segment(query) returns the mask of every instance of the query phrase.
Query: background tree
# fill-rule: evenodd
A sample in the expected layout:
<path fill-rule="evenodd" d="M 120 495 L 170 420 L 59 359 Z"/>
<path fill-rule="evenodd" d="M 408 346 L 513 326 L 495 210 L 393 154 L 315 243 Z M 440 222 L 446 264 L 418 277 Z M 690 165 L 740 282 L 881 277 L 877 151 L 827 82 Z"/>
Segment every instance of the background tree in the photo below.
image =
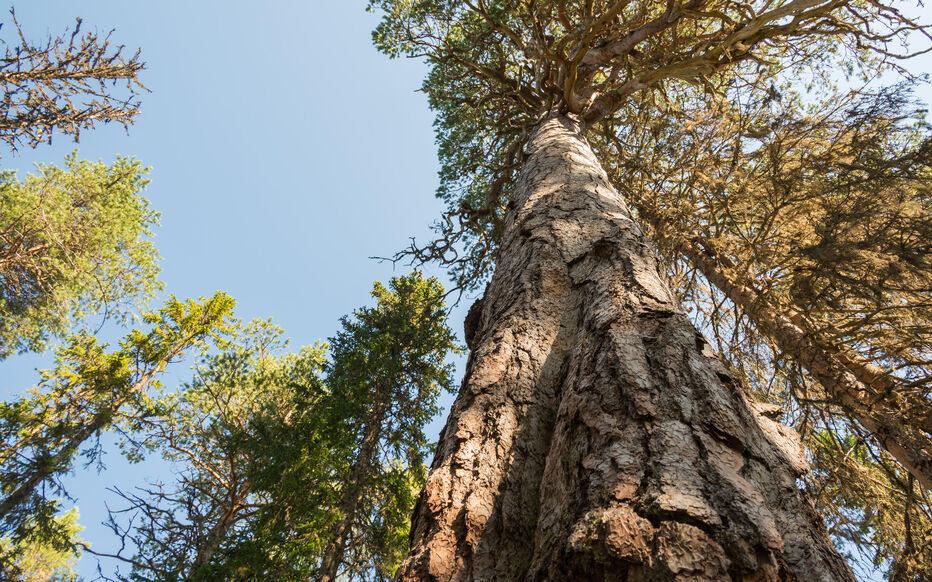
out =
<path fill-rule="evenodd" d="M 159 216 L 139 194 L 149 181 L 145 177 L 148 171 L 137 161 L 120 157 L 111 165 L 81 161 L 73 154 L 66 159 L 64 168 L 41 164 L 36 175 L 30 174 L 20 183 L 12 171 L 0 173 L 0 358 L 21 351 L 40 351 L 51 337 L 59 336 L 89 314 L 124 316 L 135 306 L 152 298 L 161 285 L 156 279 L 158 254 L 149 238 Z"/>
<path fill-rule="evenodd" d="M 0 359 L 18 351 L 41 350 L 50 337 L 59 336 L 84 315 L 101 310 L 108 314 L 123 314 L 130 302 L 149 300 L 158 288 L 155 249 L 146 239 L 158 216 L 137 193 L 146 186 L 146 170 L 137 161 L 118 158 L 111 166 L 77 160 L 75 153 L 65 160 L 65 169 L 41 165 L 37 176 L 28 175 L 22 184 L 11 171 L 0 172 Z M 0 137 L 14 152 L 19 145 L 31 147 L 50 141 L 56 131 L 79 137 L 81 130 L 93 128 L 98 122 L 119 122 L 127 128 L 139 111 L 138 90 L 144 89 L 137 76 L 143 67 L 138 50 L 130 59 L 123 55 L 124 46 L 112 46 L 109 35 L 81 34 L 80 18 L 73 29 L 38 44 L 28 41 L 11 8 L 12 21 L 20 44 L 7 47 L 0 63 L 0 114 Z M 125 82 L 127 90 L 122 95 L 117 86 Z"/>
<path fill-rule="evenodd" d="M 439 410 L 436 402 L 441 391 L 453 389 L 453 366 L 444 361 L 449 353 L 457 351 L 454 335 L 446 324 L 442 287 L 437 280 L 416 274 L 393 278 L 387 288 L 377 283 L 372 292 L 377 306 L 358 310 L 349 318 L 341 319 L 343 329 L 331 339 L 332 364 L 328 367 L 327 382 L 342 420 L 341 432 L 351 437 L 353 455 L 344 478 L 338 481 L 337 521 L 328 530 L 329 543 L 324 553 L 318 579 L 322 582 L 331 582 L 337 579 L 390 579 L 407 548 L 408 520 L 415 490 L 422 486 L 426 471 L 424 460 L 429 444 L 422 429 Z"/>
<path fill-rule="evenodd" d="M 78 513 L 76 507 L 56 518 L 57 526 L 67 538 L 67 544 L 62 548 L 40 536 L 28 536 L 15 543 L 9 538 L 0 539 L 0 553 L 5 559 L 0 562 L 0 572 L 5 580 L 20 582 L 74 582 L 79 578 L 74 570 L 78 557 L 73 549 L 84 544 L 78 535 L 83 528 L 77 523 Z"/>
<path fill-rule="evenodd" d="M 441 194 L 450 205 L 436 242 L 408 251 L 416 259 L 445 261 L 463 286 L 476 285 L 496 262 L 496 273 L 474 313 L 473 355 L 415 518 L 413 551 L 401 569 L 400 578 L 567 579 L 573 575 L 668 579 L 744 577 L 850 580 L 851 575 L 826 543 L 824 533 L 790 483 L 803 467 L 785 439 L 790 434 L 771 421 L 778 409 L 744 402 L 734 376 L 718 366 L 702 337 L 684 319 L 648 243 L 602 169 L 625 165 L 634 151 L 591 150 L 585 137 L 643 134 L 649 152 L 678 147 L 664 134 L 640 133 L 638 113 L 652 120 L 701 103 L 730 104 L 740 113 L 749 101 L 762 103 L 784 79 L 806 68 L 822 80 L 839 50 L 859 59 L 865 70 L 892 56 L 901 33 L 922 28 L 885 3 L 813 2 L 503 2 L 371 2 L 386 14 L 375 35 L 377 45 L 391 55 L 424 56 L 432 66 L 424 87 L 436 112 L 441 162 Z M 906 450 L 901 462 L 920 480 L 923 471 L 907 457 L 923 452 L 905 436 L 874 431 L 888 450 Z M 681 173 L 717 172 L 689 161 Z M 758 520 L 760 515 L 774 516 L 773 528 Z M 850 399 L 856 392 L 835 391 Z"/>
<path fill-rule="evenodd" d="M 325 423 L 319 421 L 325 344 L 304 348 L 299 354 L 286 354 L 282 330 L 268 321 L 259 320 L 237 325 L 224 339 L 222 352 L 200 358 L 193 382 L 152 402 L 150 412 L 138 421 L 136 442 L 144 447 L 133 456 L 140 461 L 153 451 L 178 468 L 176 483 L 159 482 L 131 493 L 116 490 L 128 506 L 111 514 L 110 527 L 136 550 L 135 557 L 119 557 L 132 565 L 132 580 L 197 580 L 262 578 L 298 579 L 308 559 L 285 559 L 275 547 L 288 537 L 267 528 L 268 514 L 282 511 L 312 528 L 329 507 L 327 490 L 334 470 Z M 298 487 L 306 498 L 300 509 L 273 502 L 268 489 Z M 262 529 L 262 537 L 253 538 L 254 529 Z"/>
<path fill-rule="evenodd" d="M 99 122 L 116 122 L 128 127 L 139 112 L 138 92 L 145 89 L 138 78 L 139 71 L 145 67 L 138 51 L 128 59 L 123 53 L 124 45 L 112 46 L 109 34 L 102 36 L 96 33 L 80 33 L 82 21 L 78 18 L 73 29 L 39 44 L 27 40 L 11 8 L 12 19 L 20 41 L 16 47 L 7 46 L 0 62 L 0 87 L 4 96 L 0 101 L 0 139 L 13 149 L 22 144 L 33 147 L 43 142 L 50 142 L 56 131 L 72 135 L 77 140 L 82 129 L 91 129 Z M 118 84 L 125 84 L 126 90 L 123 94 L 114 90 Z"/>
<path fill-rule="evenodd" d="M 110 527 L 139 550 L 129 561 L 133 580 L 175 580 L 256 579 L 301 580 L 339 575 L 343 579 L 388 579 L 408 546 L 408 521 L 415 494 L 427 473 L 423 461 L 428 445 L 422 428 L 436 414 L 439 391 L 451 387 L 452 366 L 444 360 L 455 344 L 445 321 L 442 287 L 436 280 L 416 274 L 393 278 L 387 287 L 377 283 L 372 293 L 377 305 L 360 309 L 342 321 L 343 329 L 333 338 L 329 363 L 324 358 L 324 343 L 288 356 L 280 329 L 261 320 L 238 328 L 221 353 L 202 359 L 194 382 L 157 402 L 152 414 L 140 423 L 148 448 L 185 467 L 174 484 L 157 484 L 134 493 L 121 493 L 128 506 L 113 514 Z"/>
<path fill-rule="evenodd" d="M 39 388 L 31 395 L 0 405 L 0 469 L 0 493 L 0 531 L 11 535 L 15 544 L 26 538 L 47 540 L 59 547 L 67 545 L 67 533 L 56 518 L 62 496 L 68 495 L 59 478 L 72 470 L 75 459 L 89 445 L 85 453 L 90 462 L 100 455 L 99 445 L 92 445 L 92 439 L 106 429 L 130 425 L 138 416 L 150 392 L 158 388 L 157 376 L 186 350 L 193 348 L 222 329 L 234 302 L 227 296 L 219 293 L 209 300 L 181 301 L 171 298 L 163 309 L 144 315 L 144 321 L 152 326 L 148 331 L 134 330 L 121 341 L 118 350 L 110 351 L 94 337 L 84 333 L 76 335 L 58 353 L 58 364 L 54 370 L 44 372 Z"/>

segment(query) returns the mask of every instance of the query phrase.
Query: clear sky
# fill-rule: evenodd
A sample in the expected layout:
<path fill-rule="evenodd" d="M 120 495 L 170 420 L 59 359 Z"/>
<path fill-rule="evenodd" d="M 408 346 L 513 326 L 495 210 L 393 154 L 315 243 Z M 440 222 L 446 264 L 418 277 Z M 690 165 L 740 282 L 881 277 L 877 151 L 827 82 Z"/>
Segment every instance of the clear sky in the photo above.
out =
<path fill-rule="evenodd" d="M 422 63 L 408 60 L 392 62 L 371 47 L 370 32 L 378 17 L 365 12 L 365 0 L 272 0 L 241 2 L 163 0 L 159 2 L 32 0 L 15 4 L 17 16 L 30 39 L 59 34 L 80 15 L 86 29 L 115 30 L 112 40 L 132 50 L 140 47 L 147 66 L 140 79 L 152 92 L 143 95 L 142 114 L 128 135 L 119 127 L 103 127 L 85 134 L 78 145 L 60 135 L 50 145 L 12 155 L 3 151 L 0 166 L 28 172 L 34 162 L 61 163 L 67 153 L 79 146 L 79 158 L 111 160 L 117 155 L 133 155 L 154 168 L 146 195 L 163 216 L 156 235 L 167 290 L 180 296 L 205 296 L 222 289 L 236 298 L 240 318 L 273 317 L 299 347 L 334 334 L 339 317 L 368 302 L 371 282 L 392 277 L 393 266 L 368 259 L 391 254 L 405 246 L 411 236 L 428 237 L 428 226 L 439 214 L 442 205 L 434 199 L 437 166 L 430 112 L 424 95 L 416 91 L 426 70 Z M 141 475 L 166 470 L 159 464 L 127 467 L 112 453 L 108 472 L 83 471 L 73 481 L 86 538 L 98 550 L 112 549 L 106 530 L 97 524 L 105 517 L 105 487 L 130 483 Z M 35 382 L 35 368 L 49 366 L 49 356 L 21 356 L 0 363 L 0 397 L 10 398 Z M 15 43 L 9 15 L 0 12 L 0 39 Z M 471 298 L 465 298 L 450 322 L 458 333 Z M 93 579 L 95 562 L 84 558 L 81 573 Z"/>

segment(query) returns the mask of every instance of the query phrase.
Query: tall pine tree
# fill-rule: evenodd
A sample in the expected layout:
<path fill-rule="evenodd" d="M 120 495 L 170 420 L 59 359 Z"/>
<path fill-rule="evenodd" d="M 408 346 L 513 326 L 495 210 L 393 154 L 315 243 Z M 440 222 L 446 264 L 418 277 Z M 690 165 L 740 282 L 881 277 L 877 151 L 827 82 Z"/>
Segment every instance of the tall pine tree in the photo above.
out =
<path fill-rule="evenodd" d="M 637 153 L 623 150 L 614 158 L 597 136 L 623 134 L 641 110 L 649 119 L 671 113 L 662 105 L 685 93 L 693 101 L 730 101 L 734 92 L 761 100 L 777 92 L 772 83 L 805 67 L 817 74 L 836 61 L 825 57 L 841 49 L 868 60 L 892 58 L 898 33 L 919 26 L 883 3 L 800 1 L 764 2 L 464 1 L 370 2 L 386 14 L 374 37 L 378 46 L 392 55 L 424 56 L 432 67 L 423 87 L 437 113 L 442 197 L 450 204 L 437 241 L 409 251 L 416 259 L 444 261 L 464 287 L 474 286 L 495 268 L 489 285 L 468 319 L 469 365 L 414 518 L 412 550 L 399 572 L 400 580 L 542 580 L 601 579 L 654 580 L 852 580 L 853 575 L 828 540 L 823 524 L 796 483 L 807 467 L 795 433 L 775 421 L 778 408 L 756 403 L 684 315 L 653 247 L 605 173 Z M 649 145 L 656 150 L 678 147 L 658 133 Z"/>

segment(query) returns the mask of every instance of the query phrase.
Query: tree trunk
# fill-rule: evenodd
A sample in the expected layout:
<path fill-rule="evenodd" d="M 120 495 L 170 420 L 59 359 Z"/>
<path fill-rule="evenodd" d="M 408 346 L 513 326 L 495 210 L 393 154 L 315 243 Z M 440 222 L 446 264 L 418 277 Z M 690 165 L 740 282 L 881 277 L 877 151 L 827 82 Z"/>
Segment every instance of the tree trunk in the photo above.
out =
<path fill-rule="evenodd" d="M 364 481 L 369 474 L 376 451 L 383 413 L 385 405 L 379 404 L 367 423 L 359 452 L 352 468 L 347 490 L 341 500 L 340 509 L 343 516 L 338 522 L 321 564 L 319 582 L 335 582 L 337 575 L 338 569 L 343 560 L 350 530 L 355 519 L 364 486 Z"/>
<path fill-rule="evenodd" d="M 773 420 L 771 407 L 750 403 L 677 304 L 655 254 L 592 153 L 576 119 L 553 114 L 532 133 L 493 279 L 485 293 L 464 382 L 441 437 L 431 474 L 415 509 L 411 552 L 397 573 L 396 580 L 532 581 L 591 580 L 854 581 L 851 571 L 832 546 L 821 521 L 795 482 L 806 467 L 796 434 Z"/>
<path fill-rule="evenodd" d="M 209 564 L 221 543 L 239 519 L 250 492 L 250 485 L 248 481 L 244 481 L 240 487 L 235 481 L 231 483 L 232 487 L 226 500 L 226 506 L 223 510 L 220 517 L 207 533 L 202 542 L 198 547 L 193 561 L 185 580 L 200 580 L 204 579 L 203 569 Z"/>

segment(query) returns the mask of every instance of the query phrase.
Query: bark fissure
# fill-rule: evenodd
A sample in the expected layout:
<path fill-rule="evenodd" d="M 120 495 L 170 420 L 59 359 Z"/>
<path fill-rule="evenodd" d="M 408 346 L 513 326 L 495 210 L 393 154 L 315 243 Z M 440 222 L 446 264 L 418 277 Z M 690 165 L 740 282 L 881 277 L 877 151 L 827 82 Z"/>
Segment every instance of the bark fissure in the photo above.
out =
<path fill-rule="evenodd" d="M 464 382 L 441 439 L 429 479 L 414 514 L 411 553 L 398 571 L 397 580 L 517 581 L 572 580 L 782 580 L 853 581 L 851 571 L 833 548 L 819 518 L 795 483 L 806 467 L 796 433 L 774 421 L 768 407 L 750 403 L 677 304 L 657 256 L 592 153 L 575 118 L 553 114 L 532 133 L 492 281 L 471 322 L 471 353 Z"/>

